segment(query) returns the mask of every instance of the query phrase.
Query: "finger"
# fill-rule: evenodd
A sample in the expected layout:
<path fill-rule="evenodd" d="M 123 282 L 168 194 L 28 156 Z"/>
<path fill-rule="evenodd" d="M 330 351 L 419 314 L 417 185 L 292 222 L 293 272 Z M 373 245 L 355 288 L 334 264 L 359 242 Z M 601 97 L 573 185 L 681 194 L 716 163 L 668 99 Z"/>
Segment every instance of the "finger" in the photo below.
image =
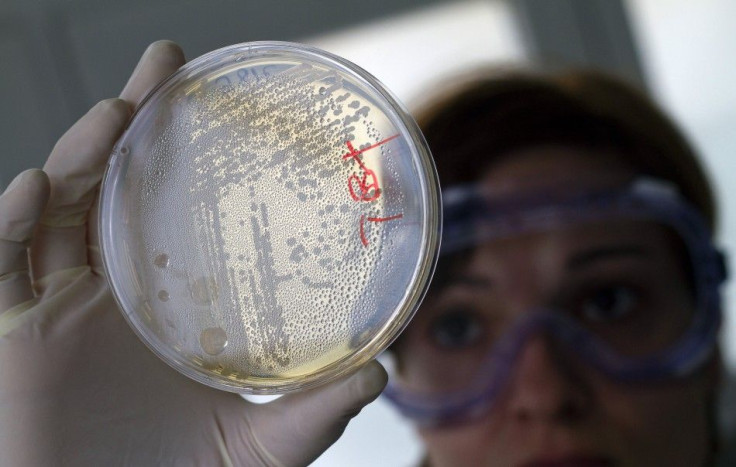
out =
<path fill-rule="evenodd" d="M 86 241 L 86 223 L 88 212 L 94 200 L 95 191 L 114 143 L 120 135 L 130 115 L 130 106 L 122 99 L 110 99 L 101 102 L 94 107 L 63 135 L 54 148 L 44 168 L 50 179 L 51 197 L 31 245 L 31 257 L 33 273 L 36 280 L 58 270 L 87 264 Z"/>
<path fill-rule="evenodd" d="M 378 362 L 373 361 L 351 376 L 325 386 L 301 393 L 287 395 L 271 403 L 252 407 L 251 424 L 258 430 L 251 437 L 255 445 L 249 448 L 258 450 L 259 457 L 267 461 L 287 465 L 307 465 L 317 458 L 340 437 L 348 423 L 363 407 L 377 398 L 387 383 L 387 373 Z"/>
<path fill-rule="evenodd" d="M 115 99 L 104 101 L 96 106 L 64 135 L 54 149 L 45 167 L 51 181 L 52 198 L 32 248 L 34 279 L 39 279 L 56 271 L 88 264 L 87 240 L 89 235 L 96 242 L 97 222 L 86 226 L 90 209 L 96 198 L 96 191 L 104 171 L 105 164 L 130 115 L 130 105 L 142 97 L 143 90 L 149 89 L 180 66 L 182 52 L 172 43 L 156 43 L 151 46 L 144 55 L 124 91 L 125 97 L 130 101 Z"/>
<path fill-rule="evenodd" d="M 185 57 L 180 47 L 172 41 L 163 40 L 152 43 L 144 53 L 126 85 L 121 93 L 120 97 L 135 106 L 139 104 L 151 89 L 174 72 L 185 63 Z"/>
<path fill-rule="evenodd" d="M 170 41 L 159 41 L 150 45 L 144 53 L 119 97 L 134 107 L 140 103 L 150 90 L 181 67 L 185 62 L 184 54 L 178 45 Z M 97 196 L 89 215 L 87 236 L 89 248 L 88 253 L 89 263 L 95 272 L 100 272 L 102 266 L 100 257 L 98 231 L 98 215 Z"/>
<path fill-rule="evenodd" d="M 98 228 L 99 224 L 99 189 L 98 189 L 95 196 L 95 201 L 90 210 L 88 218 L 87 247 L 87 255 L 88 263 L 94 272 L 98 274 L 103 274 L 104 272 L 103 264 L 99 244 L 99 232 Z"/>
<path fill-rule="evenodd" d="M 41 217 L 49 197 L 49 180 L 43 171 L 36 169 L 30 169 L 17 176 L 0 197 L 0 312 L 7 310 L 34 297 L 29 274 L 29 266 L 27 252 L 28 243 Z"/>

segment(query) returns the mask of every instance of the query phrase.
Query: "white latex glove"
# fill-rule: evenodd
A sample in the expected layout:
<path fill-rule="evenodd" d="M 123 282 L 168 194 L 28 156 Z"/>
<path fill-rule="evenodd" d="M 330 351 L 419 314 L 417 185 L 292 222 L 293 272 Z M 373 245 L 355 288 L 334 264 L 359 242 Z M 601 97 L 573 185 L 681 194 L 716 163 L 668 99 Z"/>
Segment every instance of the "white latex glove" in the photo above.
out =
<path fill-rule="evenodd" d="M 9 466 L 92 465 L 208 465 L 306 465 L 316 458 L 339 437 L 349 420 L 380 393 L 386 382 L 385 370 L 374 361 L 348 378 L 310 391 L 288 395 L 266 405 L 250 404 L 235 394 L 214 390 L 182 376 L 157 358 L 134 335 L 115 304 L 102 271 L 98 250 L 96 211 L 96 194 L 110 150 L 122 131 L 134 107 L 151 87 L 185 63 L 181 50 L 171 42 L 156 42 L 146 51 L 120 98 L 100 102 L 59 140 L 43 170 L 30 170 L 20 174 L 0 198 L 0 464 Z"/>

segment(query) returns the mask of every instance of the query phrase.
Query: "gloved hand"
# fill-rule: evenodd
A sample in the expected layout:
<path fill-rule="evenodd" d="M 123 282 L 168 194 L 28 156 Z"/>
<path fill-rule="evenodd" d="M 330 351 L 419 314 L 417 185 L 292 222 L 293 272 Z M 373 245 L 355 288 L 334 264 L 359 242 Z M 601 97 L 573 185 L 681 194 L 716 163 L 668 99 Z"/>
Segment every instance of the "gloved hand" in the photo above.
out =
<path fill-rule="evenodd" d="M 120 135 L 134 107 L 151 87 L 184 64 L 183 54 L 176 44 L 164 41 L 153 44 L 143 56 L 120 98 L 100 102 L 59 140 L 43 170 L 28 170 L 17 177 L 0 198 L 0 456 L 2 465 L 18 466 L 37 465 L 137 465 L 306 465 L 317 457 L 339 437 L 349 420 L 378 395 L 386 383 L 386 372 L 375 361 L 351 376 L 311 391 L 288 395 L 266 405 L 250 404 L 235 394 L 214 390 L 180 375 L 150 352 L 131 331 L 113 300 L 101 267 L 97 240 L 96 194 L 111 147 Z"/>

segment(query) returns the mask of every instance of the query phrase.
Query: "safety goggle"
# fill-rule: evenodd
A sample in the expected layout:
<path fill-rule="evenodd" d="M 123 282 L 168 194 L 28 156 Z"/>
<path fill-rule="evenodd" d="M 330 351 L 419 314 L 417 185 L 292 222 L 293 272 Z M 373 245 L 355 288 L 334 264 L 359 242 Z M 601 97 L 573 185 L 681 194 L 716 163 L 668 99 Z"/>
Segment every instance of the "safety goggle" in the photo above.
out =
<path fill-rule="evenodd" d="M 547 306 L 524 313 L 508 323 L 498 337 L 476 350 L 476 355 L 459 359 L 450 355 L 446 364 L 436 360 L 420 369 L 408 372 L 389 363 L 390 380 L 384 394 L 404 415 L 422 425 L 436 425 L 467 420 L 484 413 L 491 408 L 513 373 L 515 363 L 526 343 L 533 336 L 543 334 L 578 357 L 583 362 L 614 380 L 633 383 L 658 381 L 683 377 L 692 373 L 711 357 L 716 347 L 721 320 L 719 287 L 726 277 L 724 255 L 713 246 L 709 229 L 698 212 L 681 198 L 675 189 L 665 182 L 652 179 L 639 179 L 620 189 L 556 194 L 546 193 L 497 202 L 476 186 L 454 188 L 444 192 L 444 230 L 441 256 L 457 254 L 495 240 L 526 234 L 550 232 L 571 226 L 604 225 L 614 220 L 662 226 L 675 235 L 684 249 L 694 307 L 678 318 L 662 307 L 653 306 L 627 318 L 624 326 L 619 323 L 590 325 L 562 308 Z M 652 337 L 666 332 L 671 337 L 657 340 Z"/>

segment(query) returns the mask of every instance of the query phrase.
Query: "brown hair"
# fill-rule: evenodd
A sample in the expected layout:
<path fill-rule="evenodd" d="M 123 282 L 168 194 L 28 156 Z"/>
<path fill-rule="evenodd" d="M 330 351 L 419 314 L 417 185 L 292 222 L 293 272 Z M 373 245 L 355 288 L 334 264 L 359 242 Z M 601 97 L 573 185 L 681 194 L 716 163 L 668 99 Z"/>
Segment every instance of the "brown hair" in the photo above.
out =
<path fill-rule="evenodd" d="M 575 71 L 551 76 L 517 72 L 500 75 L 487 73 L 436 99 L 417 114 L 419 123 L 435 158 L 441 183 L 445 186 L 473 181 L 478 175 L 478 170 L 486 168 L 511 151 L 536 145 L 557 144 L 580 146 L 587 148 L 613 150 L 640 173 L 673 182 L 680 190 L 683 196 L 698 208 L 713 228 L 716 222 L 716 209 L 710 185 L 693 149 L 671 120 L 643 93 L 624 83 L 596 72 Z"/>

